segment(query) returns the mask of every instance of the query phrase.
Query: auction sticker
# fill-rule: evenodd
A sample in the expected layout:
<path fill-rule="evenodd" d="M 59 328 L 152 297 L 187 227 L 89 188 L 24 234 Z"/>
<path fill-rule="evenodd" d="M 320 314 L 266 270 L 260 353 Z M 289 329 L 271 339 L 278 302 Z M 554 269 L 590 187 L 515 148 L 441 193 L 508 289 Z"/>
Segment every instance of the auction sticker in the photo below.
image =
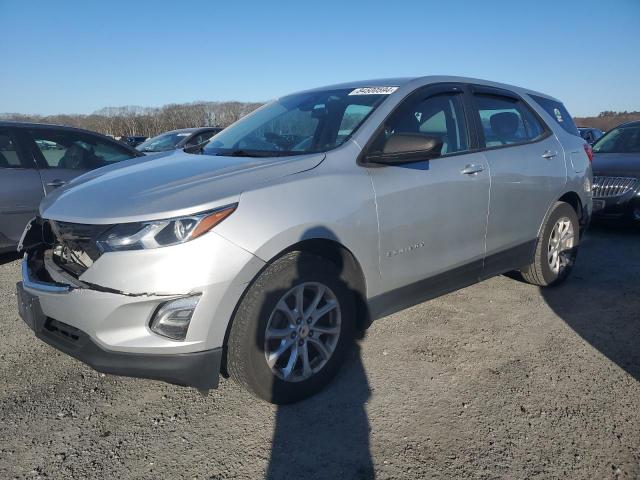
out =
<path fill-rule="evenodd" d="M 395 86 L 383 86 L 381 87 L 363 87 L 357 88 L 350 92 L 349 95 L 388 95 L 396 91 L 399 88 Z"/>

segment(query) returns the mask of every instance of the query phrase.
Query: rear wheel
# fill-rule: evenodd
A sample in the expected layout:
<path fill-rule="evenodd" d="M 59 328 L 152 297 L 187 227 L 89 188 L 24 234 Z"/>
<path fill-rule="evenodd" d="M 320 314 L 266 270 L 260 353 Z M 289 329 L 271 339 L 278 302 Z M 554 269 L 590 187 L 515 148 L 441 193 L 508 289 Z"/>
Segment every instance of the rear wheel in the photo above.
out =
<path fill-rule="evenodd" d="M 579 239 L 579 226 L 577 214 L 571 205 L 563 202 L 557 202 L 552 209 L 538 239 L 533 263 L 521 270 L 523 278 L 529 283 L 540 286 L 549 286 L 556 285 L 564 281 L 569 274 L 574 264 L 577 255 Z"/>
<path fill-rule="evenodd" d="M 259 397 L 273 403 L 282 404 L 298 401 L 312 395 L 326 385 L 336 373 L 354 337 L 355 300 L 341 277 L 341 273 L 335 265 L 318 256 L 299 252 L 292 252 L 275 261 L 261 273 L 248 290 L 235 315 L 228 341 L 228 369 L 231 377 Z"/>

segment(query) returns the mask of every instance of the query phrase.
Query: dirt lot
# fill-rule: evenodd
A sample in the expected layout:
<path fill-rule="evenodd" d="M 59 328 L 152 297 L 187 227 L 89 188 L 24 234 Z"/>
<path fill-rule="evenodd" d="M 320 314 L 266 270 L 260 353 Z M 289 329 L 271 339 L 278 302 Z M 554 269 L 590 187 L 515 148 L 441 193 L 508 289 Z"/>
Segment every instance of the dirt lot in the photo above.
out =
<path fill-rule="evenodd" d="M 379 479 L 456 478 L 640 478 L 640 231 L 593 229 L 583 244 L 574 274 L 565 285 L 547 292 L 502 276 L 377 321 L 337 381 L 315 399 L 280 409 L 253 399 L 229 380 L 205 399 L 194 391 L 155 382 L 103 376 L 35 340 L 16 314 L 14 286 L 19 277 L 19 264 L 4 257 L 0 264 L 0 323 L 3 333 L 0 343 L 0 478 L 295 478 L 362 479 L 375 477 Z"/>

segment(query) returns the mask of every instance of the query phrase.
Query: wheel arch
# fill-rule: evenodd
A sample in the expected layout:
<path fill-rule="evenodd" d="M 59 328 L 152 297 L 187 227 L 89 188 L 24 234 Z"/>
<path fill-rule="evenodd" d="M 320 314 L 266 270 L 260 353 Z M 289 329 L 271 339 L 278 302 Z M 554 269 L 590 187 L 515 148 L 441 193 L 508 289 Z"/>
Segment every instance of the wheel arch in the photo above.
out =
<path fill-rule="evenodd" d="M 539 237 L 549 217 L 554 205 L 558 202 L 563 202 L 569 204 L 576 212 L 581 227 L 583 226 L 584 218 L 584 212 L 585 210 L 580 197 L 577 192 L 571 190 L 566 192 L 565 192 L 558 198 L 551 202 L 539 227 L 538 232 L 538 237 Z"/>
<path fill-rule="evenodd" d="M 226 377 L 228 376 L 227 365 L 227 345 L 229 336 L 237 310 L 249 289 L 266 268 L 285 255 L 291 252 L 298 251 L 316 255 L 326 259 L 335 265 L 340 269 L 342 278 L 349 290 L 353 292 L 356 309 L 356 324 L 357 330 L 361 335 L 370 325 L 372 320 L 366 299 L 367 286 L 363 269 L 353 253 L 346 247 L 335 239 L 323 237 L 314 237 L 301 240 L 283 249 L 269 259 L 263 267 L 247 285 L 234 308 L 233 313 L 227 325 L 223 345 L 224 351 L 221 368 L 221 373 Z"/>

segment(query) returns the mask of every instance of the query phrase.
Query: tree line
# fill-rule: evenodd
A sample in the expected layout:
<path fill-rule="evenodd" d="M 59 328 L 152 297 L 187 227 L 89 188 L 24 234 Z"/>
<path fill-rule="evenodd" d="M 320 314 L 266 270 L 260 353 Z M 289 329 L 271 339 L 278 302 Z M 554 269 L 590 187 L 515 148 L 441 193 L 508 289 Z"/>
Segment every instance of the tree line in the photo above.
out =
<path fill-rule="evenodd" d="M 147 107 L 131 106 L 103 108 L 91 114 L 63 114 L 43 116 L 12 113 L 0 114 L 0 120 L 9 120 L 35 122 L 74 126 L 118 137 L 139 135 L 150 137 L 166 131 L 183 128 L 209 126 L 226 127 L 262 105 L 263 103 L 230 101 L 231 102 L 198 102 L 179 104 L 168 104 L 161 107 Z M 579 127 L 594 127 L 606 131 L 626 121 L 640 120 L 640 111 L 626 112 L 605 111 L 596 116 L 573 118 Z"/>
<path fill-rule="evenodd" d="M 46 123 L 78 127 L 117 137 L 122 136 L 133 136 L 137 135 L 151 137 L 163 132 L 182 128 L 212 126 L 219 127 L 226 127 L 262 105 L 262 103 L 229 101 L 231 102 L 197 102 L 181 104 L 168 104 L 158 108 L 133 106 L 103 108 L 91 114 L 63 114 L 43 116 L 13 113 L 0 114 L 0 120 L 7 120 Z"/>
<path fill-rule="evenodd" d="M 575 117 L 574 120 L 579 127 L 585 127 L 598 128 L 605 132 L 625 122 L 631 121 L 640 120 L 640 111 L 635 111 L 627 112 L 603 111 L 598 116 L 590 117 Z"/>

